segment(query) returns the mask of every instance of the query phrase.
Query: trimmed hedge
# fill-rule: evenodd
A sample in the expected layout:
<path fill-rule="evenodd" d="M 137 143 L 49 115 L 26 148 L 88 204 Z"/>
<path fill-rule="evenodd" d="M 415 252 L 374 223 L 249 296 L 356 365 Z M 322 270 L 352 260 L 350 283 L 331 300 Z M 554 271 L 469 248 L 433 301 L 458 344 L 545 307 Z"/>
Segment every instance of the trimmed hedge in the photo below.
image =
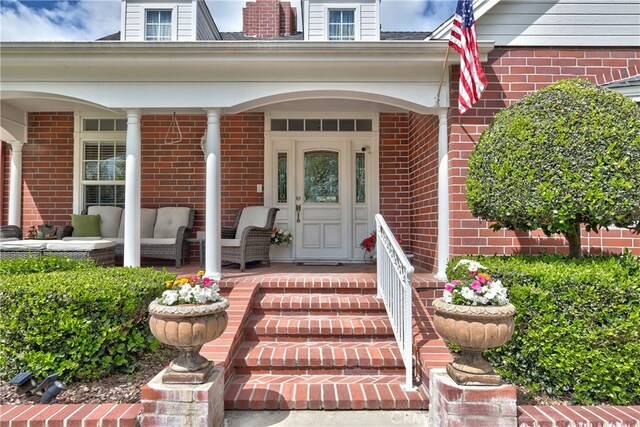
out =
<path fill-rule="evenodd" d="M 503 377 L 512 383 L 523 385 L 533 392 L 542 392 L 550 396 L 570 397 L 575 403 L 586 404 L 607 403 L 621 405 L 640 405 L 640 258 L 629 254 L 571 259 L 562 256 L 458 257 L 450 261 L 447 272 L 450 279 L 460 278 L 466 272 L 451 270 L 461 258 L 473 258 L 488 268 L 493 277 L 500 279 L 509 290 L 510 299 L 516 308 L 514 337 L 507 344 L 487 352 L 487 358 Z"/>
<path fill-rule="evenodd" d="M 25 258 L 5 259 L 0 259 L 0 275 L 23 274 L 33 273 L 37 272 L 44 273 L 56 271 L 63 271 L 89 269 L 94 267 L 93 261 L 88 259 L 79 260 L 75 260 L 64 257 L 56 256 L 40 257 L 42 256 L 33 256 Z"/>
<path fill-rule="evenodd" d="M 148 315 L 147 310 L 148 304 L 163 292 L 165 281 L 173 279 L 174 275 L 149 269 L 117 268 L 97 268 L 18 275 L 0 276 L 0 376 L 7 379 L 21 371 L 31 371 L 37 379 L 53 373 L 58 373 L 64 381 L 96 379 L 116 371 L 131 371 L 133 362 L 140 353 L 157 344 L 147 326 Z"/>

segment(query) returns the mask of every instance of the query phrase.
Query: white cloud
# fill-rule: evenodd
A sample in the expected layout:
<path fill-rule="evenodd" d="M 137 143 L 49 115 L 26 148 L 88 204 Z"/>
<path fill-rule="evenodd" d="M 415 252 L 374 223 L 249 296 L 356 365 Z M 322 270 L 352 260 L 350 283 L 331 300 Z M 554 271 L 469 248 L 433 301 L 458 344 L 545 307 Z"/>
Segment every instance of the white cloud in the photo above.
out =
<path fill-rule="evenodd" d="M 49 7 L 42 7 L 45 2 L 35 2 L 11 0 L 2 0 L 0 19 L 0 39 L 6 41 L 13 40 L 32 41 L 93 40 L 118 31 L 120 26 L 120 0 L 82 0 L 75 2 L 63 1 L 47 2 Z"/>
<path fill-rule="evenodd" d="M 93 40 L 120 31 L 120 0 L 37 1 L 21 0 L 1 0 L 0 29 L 0 40 L 7 41 L 17 40 L 26 41 L 36 41 Z M 452 14 L 455 7 L 455 0 L 382 0 L 381 8 L 382 31 L 430 31 Z M 242 8 L 245 4 L 245 0 L 206 0 L 220 31 L 242 31 Z M 292 5 L 300 9 L 300 0 L 292 0 Z"/>

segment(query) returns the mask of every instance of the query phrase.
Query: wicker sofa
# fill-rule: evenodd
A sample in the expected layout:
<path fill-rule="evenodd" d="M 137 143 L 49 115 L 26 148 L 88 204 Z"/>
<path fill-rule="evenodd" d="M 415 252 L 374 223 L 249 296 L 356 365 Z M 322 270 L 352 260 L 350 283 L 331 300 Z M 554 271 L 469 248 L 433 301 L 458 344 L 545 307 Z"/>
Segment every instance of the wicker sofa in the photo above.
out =
<path fill-rule="evenodd" d="M 256 261 L 264 261 L 270 266 L 270 256 L 271 236 L 274 225 L 277 212 L 280 209 L 258 206 L 242 208 L 238 213 L 234 227 L 228 228 L 222 227 L 221 254 L 221 260 L 227 262 L 238 263 L 240 266 L 240 271 L 244 271 L 247 262 Z"/>
<path fill-rule="evenodd" d="M 47 256 L 54 255 L 74 259 L 83 259 L 88 258 L 93 260 L 96 265 L 109 266 L 115 264 L 115 243 L 105 240 L 62 241 L 58 240 L 22 240 L 22 234 L 20 228 L 16 226 L 2 226 L 0 229 L 0 259 L 24 258 L 32 256 Z"/>
<path fill-rule="evenodd" d="M 195 210 L 187 207 L 162 207 L 157 209 L 142 208 L 140 221 L 141 225 L 141 238 L 140 253 L 141 257 L 175 260 L 176 268 L 180 268 L 190 255 L 190 246 L 186 239 L 190 237 L 194 222 Z M 100 215 L 100 236 L 94 236 L 96 238 L 115 242 L 115 254 L 121 257 L 124 253 L 124 226 L 125 212 L 123 208 L 108 206 L 91 206 L 82 214 L 95 215 Z M 59 234 L 63 241 L 81 240 L 88 237 L 73 237 L 73 226 L 66 226 Z"/>

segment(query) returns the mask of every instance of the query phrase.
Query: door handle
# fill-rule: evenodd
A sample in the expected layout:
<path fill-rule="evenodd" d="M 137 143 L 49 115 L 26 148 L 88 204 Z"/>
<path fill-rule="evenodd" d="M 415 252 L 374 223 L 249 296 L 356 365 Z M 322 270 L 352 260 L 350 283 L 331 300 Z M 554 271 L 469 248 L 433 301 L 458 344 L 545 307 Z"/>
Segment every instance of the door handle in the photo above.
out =
<path fill-rule="evenodd" d="M 296 203 L 296 209 L 295 207 L 296 215 L 297 220 L 296 218 L 297 223 L 300 223 L 300 213 L 302 209 L 302 207 L 300 203 Z"/>

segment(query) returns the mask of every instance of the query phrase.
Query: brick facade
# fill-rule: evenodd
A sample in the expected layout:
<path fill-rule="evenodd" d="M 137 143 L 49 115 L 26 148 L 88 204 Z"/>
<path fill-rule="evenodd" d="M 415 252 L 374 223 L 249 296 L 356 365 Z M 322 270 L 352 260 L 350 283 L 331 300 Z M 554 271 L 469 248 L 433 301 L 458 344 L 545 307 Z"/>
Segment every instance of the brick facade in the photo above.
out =
<path fill-rule="evenodd" d="M 247 2 L 243 10 L 243 34 L 247 36 L 254 37 L 274 38 L 284 36 L 289 36 L 296 33 L 297 29 L 297 17 L 296 8 L 292 8 L 290 2 L 281 2 L 278 0 L 258 0 L 254 2 Z"/>
<path fill-rule="evenodd" d="M 640 74 L 640 49 L 590 48 L 577 49 L 571 48 L 526 48 L 518 49 L 496 48 L 489 55 L 488 61 L 483 65 L 489 84 L 480 101 L 460 118 L 456 108 L 452 108 L 450 114 L 449 156 L 450 222 L 450 251 L 452 255 L 465 254 L 509 254 L 517 252 L 528 253 L 568 253 L 568 246 L 562 236 L 548 238 L 538 231 L 528 233 L 503 231 L 495 233 L 487 228 L 488 224 L 473 217 L 465 202 L 465 181 L 468 157 L 481 133 L 493 119 L 494 114 L 530 92 L 540 89 L 560 79 L 579 77 L 588 79 L 593 83 L 600 84 Z M 583 232 L 583 249 L 596 253 L 608 251 L 619 252 L 625 247 L 631 248 L 635 254 L 640 254 L 640 238 L 624 230 L 612 230 L 596 234 Z M 452 105 L 457 105 L 459 66 L 452 69 L 450 90 Z"/>

